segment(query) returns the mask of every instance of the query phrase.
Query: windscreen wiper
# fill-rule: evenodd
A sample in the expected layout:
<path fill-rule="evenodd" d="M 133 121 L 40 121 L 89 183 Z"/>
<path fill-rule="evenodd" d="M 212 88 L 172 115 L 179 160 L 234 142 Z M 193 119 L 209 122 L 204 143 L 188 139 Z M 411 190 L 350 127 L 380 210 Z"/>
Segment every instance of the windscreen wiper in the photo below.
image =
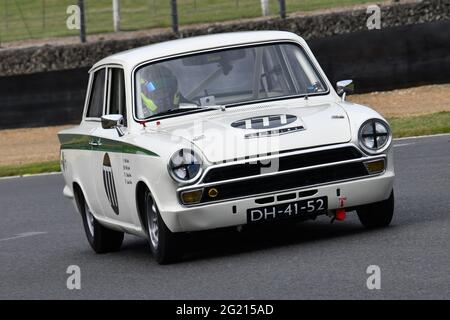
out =
<path fill-rule="evenodd" d="M 226 110 L 226 107 L 222 105 L 213 105 L 209 106 L 193 106 L 178 108 L 174 108 L 155 114 L 150 116 L 145 119 L 146 121 L 156 117 L 158 117 L 171 114 L 175 114 L 181 112 L 196 110 L 201 109 L 212 109 L 224 111 Z"/>
<path fill-rule="evenodd" d="M 180 113 L 178 112 L 188 111 L 191 109 L 197 109 L 195 108 L 174 108 L 155 114 L 154 114 L 146 118 L 146 120 L 148 120 L 157 117 L 166 115 Z"/>
<path fill-rule="evenodd" d="M 206 105 L 202 106 L 198 106 L 186 108 L 181 108 L 184 109 L 212 109 L 217 110 L 226 111 L 226 106 L 224 105 Z"/>

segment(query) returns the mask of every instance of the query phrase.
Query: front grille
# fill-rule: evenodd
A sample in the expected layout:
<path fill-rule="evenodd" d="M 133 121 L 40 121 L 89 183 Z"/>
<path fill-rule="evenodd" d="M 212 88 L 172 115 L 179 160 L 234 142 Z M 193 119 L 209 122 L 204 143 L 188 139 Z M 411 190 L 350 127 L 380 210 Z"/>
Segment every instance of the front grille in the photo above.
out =
<path fill-rule="evenodd" d="M 328 183 L 367 176 L 369 175 L 363 163 L 360 162 L 332 165 L 325 167 L 295 172 L 283 173 L 276 175 L 257 177 L 251 179 L 222 184 L 212 185 L 206 188 L 201 201 L 203 203 L 223 200 L 259 194 L 309 186 Z M 218 195 L 213 198 L 208 197 L 208 189 L 213 188 L 218 189 Z"/>
<path fill-rule="evenodd" d="M 281 157 L 277 158 L 279 162 L 278 166 L 274 163 L 273 168 L 278 172 L 293 169 L 325 164 L 360 158 L 363 156 L 361 154 L 356 148 L 348 146 L 334 149 L 318 151 L 300 154 Z M 214 168 L 207 173 L 203 179 L 204 183 L 216 182 L 226 180 L 252 176 L 256 176 L 260 175 L 264 168 L 270 168 L 271 164 L 254 160 L 256 161 L 222 167 Z"/>

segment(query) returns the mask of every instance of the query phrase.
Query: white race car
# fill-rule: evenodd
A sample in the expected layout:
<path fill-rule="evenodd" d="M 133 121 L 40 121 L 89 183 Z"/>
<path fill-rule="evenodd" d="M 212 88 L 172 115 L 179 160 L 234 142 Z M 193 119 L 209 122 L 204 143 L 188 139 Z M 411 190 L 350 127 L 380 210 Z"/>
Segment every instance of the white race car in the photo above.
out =
<path fill-rule="evenodd" d="M 313 219 L 320 215 L 328 215 L 331 219 L 344 220 L 346 212 L 356 210 L 362 224 L 367 227 L 384 227 L 391 222 L 394 205 L 393 186 L 394 174 L 391 130 L 385 119 L 372 109 L 345 101 L 345 95 L 353 90 L 352 80 L 339 81 L 335 91 L 304 40 L 293 33 L 272 31 L 210 35 L 159 43 L 112 55 L 96 63 L 91 70 L 82 120 L 78 126 L 60 132 L 61 166 L 65 181 L 64 195 L 72 199 L 82 216 L 87 239 L 97 253 L 119 250 L 125 232 L 147 238 L 158 263 L 168 263 L 181 257 L 185 232 L 287 220 L 293 221 Z"/>

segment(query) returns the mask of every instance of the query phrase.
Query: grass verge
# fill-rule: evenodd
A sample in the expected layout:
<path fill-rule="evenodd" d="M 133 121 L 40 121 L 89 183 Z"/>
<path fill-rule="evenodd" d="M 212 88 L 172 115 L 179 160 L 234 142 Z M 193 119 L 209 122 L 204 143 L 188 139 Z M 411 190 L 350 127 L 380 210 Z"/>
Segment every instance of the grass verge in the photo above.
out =
<path fill-rule="evenodd" d="M 23 175 L 28 174 L 35 174 L 53 172 L 60 172 L 60 161 L 46 161 L 48 162 L 33 163 L 29 164 L 15 165 L 0 166 L 0 177 L 13 176 Z"/>
<path fill-rule="evenodd" d="M 450 112 L 439 112 L 426 115 L 406 117 L 401 117 L 389 118 L 388 120 L 393 130 L 394 138 L 437 134 L 444 133 L 450 133 Z"/>
<path fill-rule="evenodd" d="M 439 112 L 431 114 L 419 116 L 403 117 L 389 118 L 388 120 L 392 128 L 394 134 L 394 138 L 413 136 L 428 135 L 444 133 L 450 133 L 450 112 Z M 45 162 L 17 165 L 0 166 L 0 177 L 12 176 L 30 174 L 34 174 L 50 172 L 60 172 L 60 165 L 59 161 L 48 161 Z"/>

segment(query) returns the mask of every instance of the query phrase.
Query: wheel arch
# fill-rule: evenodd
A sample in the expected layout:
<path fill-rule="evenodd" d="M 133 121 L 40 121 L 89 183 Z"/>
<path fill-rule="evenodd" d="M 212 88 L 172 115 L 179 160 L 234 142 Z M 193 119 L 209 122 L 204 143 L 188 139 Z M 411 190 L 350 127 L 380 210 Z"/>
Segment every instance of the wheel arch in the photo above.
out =
<path fill-rule="evenodd" d="M 145 182 L 141 180 L 136 184 L 135 197 L 136 209 L 138 214 L 139 222 L 140 220 L 142 230 L 144 230 L 146 234 L 147 232 L 147 218 L 145 212 L 145 201 L 144 197 L 145 193 L 147 190 L 151 192 L 146 182 Z"/>
<path fill-rule="evenodd" d="M 84 211 L 84 207 L 80 206 L 82 205 L 81 200 L 85 201 L 89 207 L 90 208 L 92 208 L 91 204 L 83 186 L 81 182 L 76 179 L 74 179 L 72 183 L 72 185 L 74 196 L 75 205 L 78 210 L 78 212 L 82 215 Z M 96 212 L 92 212 L 95 217 L 97 218 Z"/>
<path fill-rule="evenodd" d="M 180 228 L 179 222 L 177 217 L 171 212 L 167 212 L 162 209 L 161 204 L 156 193 L 154 191 L 148 181 L 144 178 L 138 180 L 136 184 L 135 195 L 136 208 L 141 225 L 142 229 L 147 233 L 147 221 L 146 214 L 144 208 L 144 195 L 146 190 L 148 190 L 152 196 L 153 200 L 157 206 L 162 219 L 165 224 L 171 232 L 177 232 Z"/>
<path fill-rule="evenodd" d="M 84 208 L 83 207 L 81 201 L 86 201 L 85 192 L 84 192 L 82 187 L 81 186 L 77 181 L 73 181 L 72 185 L 74 196 L 74 201 L 80 215 L 84 214 L 83 213 Z"/>

